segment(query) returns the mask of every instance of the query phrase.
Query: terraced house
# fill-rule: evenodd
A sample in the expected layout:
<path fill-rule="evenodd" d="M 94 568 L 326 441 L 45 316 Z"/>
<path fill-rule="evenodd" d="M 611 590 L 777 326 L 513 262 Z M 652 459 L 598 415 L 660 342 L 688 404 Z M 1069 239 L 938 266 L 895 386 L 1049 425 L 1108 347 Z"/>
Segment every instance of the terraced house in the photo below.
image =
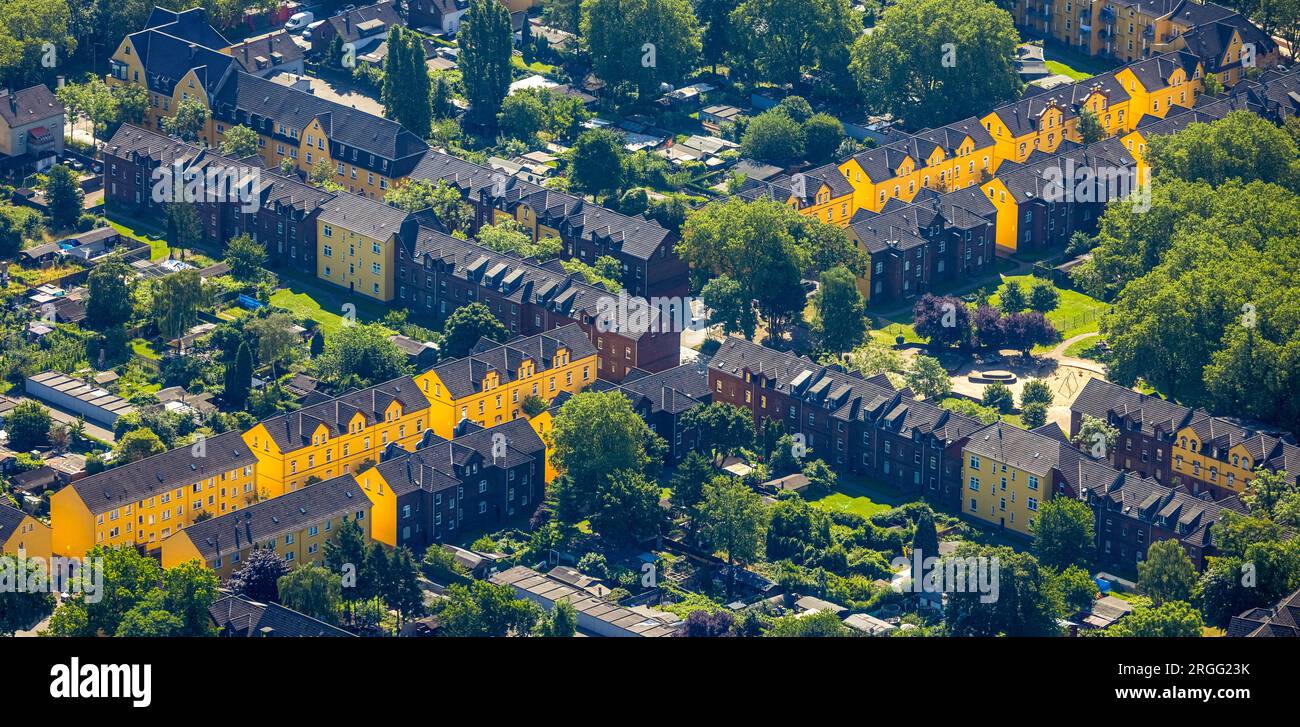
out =
<path fill-rule="evenodd" d="M 562 392 L 575 393 L 596 381 L 597 351 L 577 324 L 568 324 L 549 331 L 500 343 L 483 338 L 466 357 L 442 362 L 415 376 L 415 380 L 430 403 L 430 425 L 436 435 L 450 439 L 455 429 L 465 420 L 486 428 L 521 417 L 523 400 L 531 396 L 549 402 Z"/>
<path fill-rule="evenodd" d="M 667 442 L 666 464 L 673 466 L 698 446 L 698 431 L 683 424 L 682 417 L 692 408 L 711 403 L 707 362 L 693 361 L 664 371 L 652 373 L 633 368 L 619 384 L 598 380 L 592 388 L 599 391 L 615 390 L 627 397 L 633 408 L 654 432 Z"/>
<path fill-rule="evenodd" d="M 826 223 L 841 226 L 847 225 L 855 210 L 855 190 L 836 165 L 830 164 L 793 175 L 780 175 L 768 181 L 746 180 L 737 195 L 743 199 L 751 200 L 767 198 L 789 206 L 805 215 Z"/>
<path fill-rule="evenodd" d="M 51 527 L 24 511 L 0 503 L 0 554 L 48 559 L 51 555 Z"/>
<path fill-rule="evenodd" d="M 421 225 L 412 248 L 398 250 L 398 297 L 416 314 L 433 318 L 440 326 L 455 309 L 469 302 L 483 302 L 513 335 L 529 336 L 577 322 L 597 350 L 596 376 L 618 382 L 634 367 L 656 372 L 677 366 L 680 358 L 680 328 L 676 323 L 654 316 L 655 325 L 616 325 L 602 331 L 597 319 L 602 308 L 618 295 L 564 273 L 554 261 L 544 265 L 497 252 Z"/>
<path fill-rule="evenodd" d="M 553 236 L 562 240 L 562 257 L 592 264 L 601 256 L 609 256 L 619 261 L 622 268 L 621 283 L 631 296 L 686 296 L 689 287 L 687 265 L 675 252 L 677 236 L 654 221 L 639 216 L 630 217 L 593 204 L 582 198 L 543 188 L 537 185 L 437 151 L 427 152 L 412 174 L 414 178 L 448 182 L 458 189 L 475 210 L 473 231 L 504 218 L 514 219 L 536 240 Z"/>
<path fill-rule="evenodd" d="M 420 553 L 430 544 L 449 540 L 467 531 L 495 529 L 508 517 L 532 514 L 544 496 L 547 448 L 526 419 L 514 419 L 486 429 L 467 421 L 457 427 L 454 440 L 430 434 L 410 453 L 390 445 L 378 465 L 356 476 L 361 486 L 374 502 L 371 533 L 375 540 L 396 547 L 409 547 Z"/>
<path fill-rule="evenodd" d="M 195 202 L 205 242 L 219 246 L 232 237 L 246 233 L 267 247 L 270 266 L 315 269 L 317 256 L 317 215 L 335 195 L 269 169 L 259 169 L 246 185 L 248 198 L 202 199 Z M 250 166 L 241 162 L 137 126 L 122 125 L 103 149 L 105 203 L 111 209 L 134 217 L 164 222 L 168 198 L 154 198 L 155 173 L 160 167 L 172 173 L 207 175 L 210 169 L 220 178 L 229 170 L 231 178 L 249 174 Z"/>
<path fill-rule="evenodd" d="M 1056 40 L 1086 54 L 1133 62 L 1170 50 L 1189 49 L 1206 61 L 1208 71 L 1215 73 L 1227 87 L 1242 79 L 1241 43 L 1255 43 L 1257 65 L 1267 67 L 1278 60 L 1276 43 L 1246 18 L 1235 11 L 1214 3 L 1197 0 L 1018 0 L 1012 15 L 1017 25 L 1035 35 Z"/>
<path fill-rule="evenodd" d="M 258 487 L 269 491 L 293 492 L 312 483 L 355 472 L 363 462 L 374 463 L 390 442 L 411 450 L 429 427 L 429 402 L 410 375 L 399 378 L 259 422 L 241 436 L 258 460 L 257 475 Z"/>
<path fill-rule="evenodd" d="M 371 514 L 373 504 L 352 474 L 345 474 L 281 496 L 254 504 L 244 509 L 194 524 L 165 538 L 161 544 L 160 559 L 165 569 L 195 560 L 213 569 L 224 580 L 240 569 L 254 548 L 264 548 L 277 552 L 290 566 L 323 561 L 325 543 L 333 538 L 337 528 L 350 520 L 359 525 L 367 543 L 372 537 Z"/>
<path fill-rule="evenodd" d="M 382 302 L 389 302 L 396 297 L 394 282 L 397 251 L 414 238 L 419 224 L 416 216 L 378 201 L 350 193 L 340 193 L 324 202 L 316 218 L 318 250 L 316 271 L 319 278 Z"/>
<path fill-rule="evenodd" d="M 883 374 L 867 378 L 832 366 L 821 366 L 804 357 L 760 346 L 738 338 L 727 337 L 709 363 L 709 379 L 712 401 L 729 403 L 750 411 L 760 431 L 767 421 L 777 422 L 786 432 L 803 435 L 809 458 L 820 458 L 838 469 L 864 474 L 897 487 L 902 492 L 922 495 L 955 506 L 961 493 L 961 446 L 983 424 L 914 398 L 910 390 L 896 391 Z"/>
<path fill-rule="evenodd" d="M 94 546 L 133 547 L 155 552 L 166 537 L 206 518 L 229 513 L 285 492 L 278 480 L 259 477 L 259 460 L 237 432 L 229 432 L 74 481 L 51 496 L 52 550 L 57 555 L 81 557 Z"/>

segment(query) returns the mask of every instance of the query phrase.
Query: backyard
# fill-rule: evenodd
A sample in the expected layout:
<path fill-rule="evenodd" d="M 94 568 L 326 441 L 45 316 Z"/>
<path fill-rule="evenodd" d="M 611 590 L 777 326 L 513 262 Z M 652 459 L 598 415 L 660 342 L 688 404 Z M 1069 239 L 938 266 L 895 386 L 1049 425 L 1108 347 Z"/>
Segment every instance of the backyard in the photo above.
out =
<path fill-rule="evenodd" d="M 904 495 L 876 482 L 852 475 L 845 474 L 840 477 L 838 484 L 833 492 L 810 502 L 830 510 L 853 513 L 865 517 L 889 510 L 910 501 Z"/>

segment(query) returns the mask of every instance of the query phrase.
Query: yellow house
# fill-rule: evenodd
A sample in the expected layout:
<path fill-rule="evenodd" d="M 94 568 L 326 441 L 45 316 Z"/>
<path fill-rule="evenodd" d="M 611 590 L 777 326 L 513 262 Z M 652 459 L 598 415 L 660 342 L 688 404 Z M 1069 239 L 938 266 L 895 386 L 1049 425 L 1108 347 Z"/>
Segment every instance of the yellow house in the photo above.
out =
<path fill-rule="evenodd" d="M 1254 476 L 1254 469 L 1262 464 L 1277 440 L 1257 433 L 1253 433 L 1229 422 L 1198 411 L 1190 423 L 1178 431 L 1171 444 L 1171 462 L 1173 483 L 1189 485 L 1207 485 L 1220 494 L 1242 494 Z M 1192 487 L 1194 491 L 1205 487 Z"/>
<path fill-rule="evenodd" d="M 317 217 L 317 275 L 321 279 L 382 302 L 390 302 L 395 296 L 394 280 L 398 246 L 402 239 L 415 236 L 419 223 L 413 215 L 379 201 L 350 193 L 340 193 L 325 203 Z"/>
<path fill-rule="evenodd" d="M 257 476 L 259 488 L 287 493 L 296 491 L 309 484 L 355 472 L 360 463 L 376 463 L 382 450 L 392 442 L 410 451 L 430 426 L 430 403 L 411 377 L 406 376 L 259 422 L 241 436 L 258 459 Z"/>
<path fill-rule="evenodd" d="M 59 556 L 80 557 L 97 544 L 112 547 L 134 546 L 154 551 L 170 535 L 207 517 L 220 516 L 282 493 L 283 489 L 258 477 L 258 460 L 237 432 L 230 432 L 77 480 L 54 494 L 51 499 L 52 551 Z"/>
<path fill-rule="evenodd" d="M 421 390 L 430 400 L 430 425 L 438 436 L 451 440 L 458 424 L 464 419 L 481 426 L 490 427 L 522 417 L 524 400 L 533 395 L 548 403 L 562 392 L 576 393 L 592 383 L 597 377 L 597 350 L 577 323 L 559 327 L 550 331 L 501 344 L 482 341 L 469 356 L 440 363 L 415 377 Z"/>
<path fill-rule="evenodd" d="M 1060 472 L 1074 467 L 1080 455 L 1075 449 L 1056 439 L 998 422 L 972 434 L 963 450 L 962 491 L 962 513 L 1005 530 L 1029 535 L 1040 505 L 1056 495 L 1061 482 Z"/>
<path fill-rule="evenodd" d="M 272 549 L 292 565 L 322 562 L 325 543 L 332 539 L 341 525 L 350 520 L 359 525 L 368 543 L 371 538 L 371 502 L 353 476 L 349 474 L 321 482 L 306 488 L 255 504 L 240 511 L 199 522 L 162 540 L 160 558 L 165 569 L 196 559 L 214 570 L 224 580 L 240 569 L 254 548 Z"/>
<path fill-rule="evenodd" d="M 974 117 L 939 128 L 923 131 L 902 141 L 858 153 L 838 164 L 841 174 L 853 188 L 853 202 L 850 206 L 849 218 L 860 208 L 879 213 L 891 199 L 910 203 L 923 188 L 945 193 L 972 186 L 994 174 L 1002 158 L 998 155 L 993 135 Z"/>
<path fill-rule="evenodd" d="M 0 553 L 35 558 L 49 559 L 51 555 L 51 531 L 49 526 L 25 512 L 4 504 L 0 504 Z"/>

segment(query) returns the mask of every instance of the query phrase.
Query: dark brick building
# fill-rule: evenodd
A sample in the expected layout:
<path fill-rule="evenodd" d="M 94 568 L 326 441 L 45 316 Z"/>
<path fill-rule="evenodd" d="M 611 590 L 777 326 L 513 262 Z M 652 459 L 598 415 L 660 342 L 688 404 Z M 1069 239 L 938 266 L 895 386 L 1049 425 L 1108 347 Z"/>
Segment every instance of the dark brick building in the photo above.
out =
<path fill-rule="evenodd" d="M 619 384 L 599 380 L 591 387 L 596 390 L 617 390 L 629 398 L 634 409 L 668 445 L 666 464 L 675 465 L 698 445 L 697 431 L 683 426 L 681 419 L 693 407 L 710 404 L 711 400 L 707 363 L 696 361 L 655 373 L 637 369 L 630 370 Z"/>

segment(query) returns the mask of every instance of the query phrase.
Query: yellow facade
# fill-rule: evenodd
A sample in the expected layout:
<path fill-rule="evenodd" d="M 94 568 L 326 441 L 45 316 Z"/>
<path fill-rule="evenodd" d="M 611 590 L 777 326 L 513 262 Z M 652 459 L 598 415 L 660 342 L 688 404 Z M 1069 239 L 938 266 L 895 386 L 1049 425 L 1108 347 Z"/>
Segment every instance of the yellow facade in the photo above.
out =
<path fill-rule="evenodd" d="M 382 302 L 390 302 L 394 297 L 394 276 L 397 242 L 395 234 L 380 239 L 318 219 L 317 242 L 317 274 L 319 278 Z"/>
<path fill-rule="evenodd" d="M 321 481 L 354 472 L 362 461 L 377 462 L 382 451 L 388 444 L 393 443 L 412 451 L 430 424 L 430 409 L 424 408 L 403 412 L 401 402 L 394 400 L 386 408 L 383 421 L 368 423 L 365 416 L 358 412 L 352 418 L 345 433 L 333 435 L 325 424 L 319 424 L 311 435 L 309 444 L 283 452 L 267 429 L 265 422 L 259 423 L 243 434 L 243 438 L 259 460 L 257 470 L 259 487 L 284 492 L 293 492 L 313 481 Z"/>
<path fill-rule="evenodd" d="M 352 513 L 316 520 L 274 538 L 244 545 L 238 551 L 225 554 L 214 561 L 206 559 L 184 531 L 176 533 L 162 542 L 160 556 L 162 567 L 167 569 L 195 560 L 213 569 L 222 580 L 228 579 L 241 568 L 254 548 L 272 549 L 292 566 L 323 562 L 326 542 L 332 539 L 340 526 L 347 520 L 353 520 L 361 529 L 366 543 L 372 540 L 371 505 L 363 500 L 357 507 L 368 515 L 358 521 Z"/>
<path fill-rule="evenodd" d="M 985 456 L 964 452 L 962 483 L 963 487 L 962 512 L 997 527 L 1028 535 L 1041 505 L 1054 495 L 1051 474 L 1038 475 L 998 462 Z"/>
<path fill-rule="evenodd" d="M 1254 467 L 1258 465 L 1243 445 L 1239 443 L 1230 448 L 1225 461 L 1209 455 L 1201 439 L 1191 427 L 1186 427 L 1178 432 L 1172 443 L 1171 452 L 1173 477 L 1183 481 L 1189 478 L 1208 483 L 1215 487 L 1238 494 L 1242 494 L 1254 476 Z"/>
<path fill-rule="evenodd" d="M 570 351 L 562 348 L 556 351 L 551 368 L 541 368 L 538 362 L 528 359 L 520 362 L 515 380 L 503 382 L 496 370 L 488 370 L 482 381 L 476 382 L 477 390 L 473 395 L 455 397 L 438 375 L 438 366 L 414 376 L 421 390 L 431 401 L 429 422 L 436 435 L 450 439 L 458 422 L 467 419 L 486 428 L 523 416 L 521 405 L 526 396 L 535 395 L 549 402 L 562 392 L 578 393 L 596 379 L 597 354 L 576 358 L 570 358 Z"/>
<path fill-rule="evenodd" d="M 156 550 L 161 540 L 201 519 L 232 512 L 255 502 L 282 494 L 283 488 L 261 484 L 256 465 L 251 464 L 203 478 L 149 497 L 94 512 L 84 500 L 75 483 L 54 494 L 51 499 L 52 549 L 55 554 L 80 558 L 93 546 L 125 547 L 130 546 Z"/>
<path fill-rule="evenodd" d="M 972 186 L 995 172 L 1001 159 L 995 147 L 977 146 L 972 138 L 968 137 L 957 147 L 955 154 L 948 155 L 937 145 L 928 158 L 918 161 L 908 155 L 891 170 L 892 175 L 875 181 L 852 156 L 839 165 L 840 171 L 853 187 L 852 203 L 847 214 L 849 219 L 859 208 L 879 213 L 890 200 L 896 199 L 910 203 L 923 188 L 945 193 Z"/>
<path fill-rule="evenodd" d="M 31 558 L 49 559 L 52 554 L 52 536 L 50 526 L 30 515 L 25 513 L 14 531 L 0 544 L 0 553 Z"/>

